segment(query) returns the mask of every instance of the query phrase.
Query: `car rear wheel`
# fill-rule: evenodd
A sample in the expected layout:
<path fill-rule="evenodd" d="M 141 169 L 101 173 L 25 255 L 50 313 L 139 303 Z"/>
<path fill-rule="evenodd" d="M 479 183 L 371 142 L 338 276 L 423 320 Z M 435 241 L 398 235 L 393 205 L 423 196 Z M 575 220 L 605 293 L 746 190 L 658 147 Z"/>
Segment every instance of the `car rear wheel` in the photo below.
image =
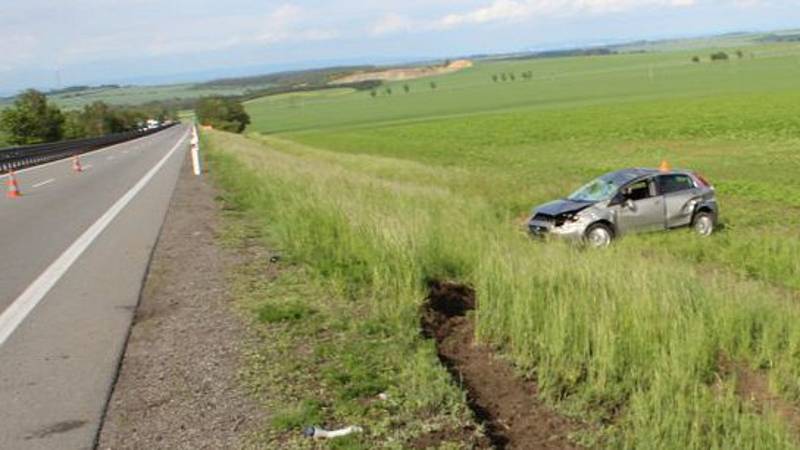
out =
<path fill-rule="evenodd" d="M 613 239 L 613 232 L 610 227 L 602 223 L 598 223 L 590 226 L 587 230 L 585 236 L 585 241 L 592 247 L 597 248 L 601 248 L 609 246 Z"/>
<path fill-rule="evenodd" d="M 709 213 L 705 212 L 700 212 L 695 215 L 692 226 L 694 230 L 698 235 L 703 236 L 707 236 L 711 235 L 714 231 L 715 225 L 713 216 Z"/>

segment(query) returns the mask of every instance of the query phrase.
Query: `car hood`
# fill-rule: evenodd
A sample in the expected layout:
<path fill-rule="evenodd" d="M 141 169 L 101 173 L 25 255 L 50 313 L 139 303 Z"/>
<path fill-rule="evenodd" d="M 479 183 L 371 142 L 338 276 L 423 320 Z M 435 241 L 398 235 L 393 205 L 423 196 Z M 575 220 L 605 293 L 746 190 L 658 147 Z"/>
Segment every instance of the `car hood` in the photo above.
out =
<path fill-rule="evenodd" d="M 550 202 L 539 206 L 535 209 L 535 213 L 539 213 L 552 216 L 556 216 L 567 213 L 577 213 L 595 204 L 591 202 L 580 202 L 563 199 Z"/>

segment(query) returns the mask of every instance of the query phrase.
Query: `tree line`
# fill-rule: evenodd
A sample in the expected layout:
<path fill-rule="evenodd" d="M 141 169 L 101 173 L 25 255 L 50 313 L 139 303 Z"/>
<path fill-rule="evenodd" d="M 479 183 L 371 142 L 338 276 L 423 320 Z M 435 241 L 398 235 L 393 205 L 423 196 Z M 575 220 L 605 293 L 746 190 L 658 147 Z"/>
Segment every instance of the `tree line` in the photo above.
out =
<path fill-rule="evenodd" d="M 709 60 L 713 62 L 718 61 L 728 61 L 730 58 L 729 54 L 723 51 L 713 52 L 709 57 Z M 738 59 L 743 59 L 745 55 L 742 50 L 736 50 L 735 53 Z M 692 63 L 701 63 L 701 57 L 696 55 L 691 58 Z M 754 56 L 751 52 L 751 58 Z"/>
<path fill-rule="evenodd" d="M 390 96 L 394 93 L 390 86 L 386 86 L 384 89 L 384 94 Z M 404 84 L 402 87 L 404 92 L 408 95 L 411 91 L 411 87 L 409 84 Z M 431 90 L 435 90 L 438 88 L 438 84 L 434 81 L 430 81 L 428 84 Z M 379 95 L 379 91 L 376 89 L 371 89 L 370 94 L 371 97 L 375 98 Z"/>
<path fill-rule="evenodd" d="M 95 137 L 116 133 L 136 130 L 145 126 L 148 119 L 153 119 L 161 122 L 178 119 L 176 113 L 165 108 L 156 106 L 143 107 L 119 106 L 112 106 L 100 101 L 93 102 L 78 110 L 63 111 L 55 104 L 48 102 L 46 95 L 39 91 L 30 89 L 18 96 L 12 106 L 0 112 L 0 128 L 6 135 L 6 141 L 13 145 L 28 145 L 60 141 L 66 139 L 77 139 Z"/>
<path fill-rule="evenodd" d="M 494 74 L 490 75 L 493 82 L 498 83 L 496 82 L 516 81 L 517 75 L 513 72 L 504 73 Z M 519 77 L 525 80 L 532 80 L 534 76 L 534 72 L 529 70 L 520 73 Z"/>
<path fill-rule="evenodd" d="M 195 106 L 195 112 L 197 119 L 201 125 L 208 126 L 221 130 L 230 132 L 241 133 L 250 123 L 250 119 L 241 102 L 237 101 L 235 98 L 219 96 L 212 96 L 199 99 Z"/>

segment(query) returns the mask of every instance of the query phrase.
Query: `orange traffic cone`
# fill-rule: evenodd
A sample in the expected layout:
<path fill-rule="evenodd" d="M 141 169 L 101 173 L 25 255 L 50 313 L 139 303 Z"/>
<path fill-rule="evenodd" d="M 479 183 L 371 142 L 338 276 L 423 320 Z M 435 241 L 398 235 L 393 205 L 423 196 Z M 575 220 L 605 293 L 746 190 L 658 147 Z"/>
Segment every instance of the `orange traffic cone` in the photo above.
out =
<path fill-rule="evenodd" d="M 22 195 L 19 189 L 18 183 L 15 176 L 15 174 L 12 170 L 8 175 L 8 178 L 6 184 L 8 188 L 7 191 L 7 198 L 18 198 L 22 196 Z"/>
<path fill-rule="evenodd" d="M 83 170 L 80 160 L 78 155 L 75 155 L 73 159 L 73 163 L 72 167 L 75 172 L 82 172 Z"/>
<path fill-rule="evenodd" d="M 670 165 L 666 160 L 662 160 L 661 165 L 660 163 L 659 170 L 662 172 L 668 172 L 671 170 L 671 166 Z"/>

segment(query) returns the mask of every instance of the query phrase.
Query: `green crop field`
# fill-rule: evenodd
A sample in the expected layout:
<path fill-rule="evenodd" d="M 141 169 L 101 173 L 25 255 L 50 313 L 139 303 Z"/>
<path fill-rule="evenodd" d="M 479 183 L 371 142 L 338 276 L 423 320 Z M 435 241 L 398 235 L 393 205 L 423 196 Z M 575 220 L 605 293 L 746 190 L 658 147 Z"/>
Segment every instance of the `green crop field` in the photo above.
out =
<path fill-rule="evenodd" d="M 429 343 L 419 336 L 419 312 L 429 280 L 450 280 L 474 286 L 479 304 L 474 315 L 477 335 L 538 383 L 541 399 L 586 426 L 574 438 L 584 445 L 615 448 L 727 449 L 738 448 L 796 448 L 800 443 L 800 149 L 800 46 L 795 44 L 753 45 L 726 62 L 710 62 L 708 55 L 718 49 L 477 63 L 473 68 L 446 76 L 388 84 L 376 92 L 335 91 L 257 99 L 245 105 L 254 120 L 246 137 L 216 132 L 206 133 L 212 166 L 231 203 L 254 219 L 268 237 L 323 284 L 333 298 L 359 312 L 339 328 L 350 337 L 348 363 L 325 368 L 336 372 L 327 386 L 346 385 L 331 407 L 338 418 L 380 424 L 362 438 L 363 448 L 404 448 L 403 442 L 459 416 L 457 384 L 441 383 L 442 370 Z M 661 160 L 702 172 L 717 188 L 724 228 L 708 239 L 683 230 L 623 238 L 605 251 L 590 251 L 560 242 L 534 242 L 523 232 L 521 224 L 534 205 L 563 196 L 593 177 L 620 167 L 657 166 Z M 391 391 L 394 409 L 388 412 L 363 403 L 372 390 L 346 390 L 363 372 L 378 373 L 371 388 Z M 515 81 L 492 81 L 492 75 L 515 73 Z"/>

